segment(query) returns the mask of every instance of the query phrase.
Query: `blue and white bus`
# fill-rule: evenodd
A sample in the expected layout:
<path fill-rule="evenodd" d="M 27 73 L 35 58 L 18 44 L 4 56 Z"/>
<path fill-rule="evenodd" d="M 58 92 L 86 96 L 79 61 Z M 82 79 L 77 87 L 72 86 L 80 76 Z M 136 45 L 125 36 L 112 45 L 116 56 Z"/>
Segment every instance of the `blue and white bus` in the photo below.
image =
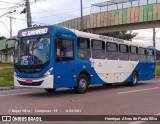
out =
<path fill-rule="evenodd" d="M 99 84 L 111 84 L 121 82 L 132 85 L 136 85 L 138 81 L 154 79 L 156 75 L 155 71 L 156 67 L 155 58 L 155 48 L 146 46 L 144 44 L 136 43 L 106 36 L 99 35 L 88 33 L 82 32 L 80 31 L 57 26 L 42 26 L 40 27 L 36 27 L 24 29 L 19 31 L 15 45 L 14 72 L 14 85 L 18 87 L 23 87 L 44 88 L 46 91 L 51 92 L 59 88 L 74 88 L 77 93 L 85 93 L 90 85 Z"/>

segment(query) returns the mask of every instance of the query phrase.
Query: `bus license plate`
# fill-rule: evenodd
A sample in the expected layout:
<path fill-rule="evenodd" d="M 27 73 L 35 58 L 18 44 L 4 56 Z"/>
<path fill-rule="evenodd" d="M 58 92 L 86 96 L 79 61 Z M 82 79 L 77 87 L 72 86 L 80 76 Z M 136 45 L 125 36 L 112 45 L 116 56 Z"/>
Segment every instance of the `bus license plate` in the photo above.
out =
<path fill-rule="evenodd" d="M 32 80 L 25 80 L 25 83 L 28 84 L 32 84 Z"/>

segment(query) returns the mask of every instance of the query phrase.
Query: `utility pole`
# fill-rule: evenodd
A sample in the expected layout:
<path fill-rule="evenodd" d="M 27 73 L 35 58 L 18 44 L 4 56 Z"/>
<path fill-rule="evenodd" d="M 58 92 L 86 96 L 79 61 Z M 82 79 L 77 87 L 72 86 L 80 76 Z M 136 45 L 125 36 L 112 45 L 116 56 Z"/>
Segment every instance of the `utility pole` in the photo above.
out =
<path fill-rule="evenodd" d="M 12 19 L 17 19 L 10 16 L 6 16 L 9 18 L 10 18 L 10 29 L 9 34 L 10 32 L 10 38 L 12 38 Z"/>
<path fill-rule="evenodd" d="M 27 25 L 28 27 L 32 27 L 32 20 L 31 15 L 30 4 L 29 0 L 26 0 L 26 13 L 27 21 Z"/>
<path fill-rule="evenodd" d="M 12 19 L 14 18 L 10 17 L 9 16 L 10 20 L 10 38 L 12 38 Z"/>
<path fill-rule="evenodd" d="M 153 28 L 153 47 L 156 47 L 155 37 L 156 35 L 155 28 Z"/>
<path fill-rule="evenodd" d="M 10 18 L 10 38 L 12 38 L 12 17 L 8 17 Z"/>
<path fill-rule="evenodd" d="M 83 4 L 82 0 L 80 1 L 81 9 L 81 21 L 80 28 L 82 32 L 83 30 Z"/>

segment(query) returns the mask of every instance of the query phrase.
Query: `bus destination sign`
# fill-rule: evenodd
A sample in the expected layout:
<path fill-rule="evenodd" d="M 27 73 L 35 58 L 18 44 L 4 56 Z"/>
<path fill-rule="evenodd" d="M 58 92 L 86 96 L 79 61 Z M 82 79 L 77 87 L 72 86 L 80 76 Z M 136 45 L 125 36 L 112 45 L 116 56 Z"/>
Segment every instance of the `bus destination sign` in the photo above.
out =
<path fill-rule="evenodd" d="M 41 27 L 37 28 L 30 28 L 19 31 L 18 37 L 26 37 L 31 36 L 40 35 L 47 34 L 49 31 L 49 27 Z"/>

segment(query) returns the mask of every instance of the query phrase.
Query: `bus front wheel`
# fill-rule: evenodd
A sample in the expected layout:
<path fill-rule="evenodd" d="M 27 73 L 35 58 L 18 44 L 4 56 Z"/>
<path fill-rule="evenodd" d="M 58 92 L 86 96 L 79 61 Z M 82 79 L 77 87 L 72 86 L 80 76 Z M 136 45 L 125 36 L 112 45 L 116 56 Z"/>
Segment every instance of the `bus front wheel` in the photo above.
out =
<path fill-rule="evenodd" d="M 130 85 L 133 86 L 137 85 L 138 81 L 138 76 L 137 72 L 134 71 L 132 74 Z"/>
<path fill-rule="evenodd" d="M 85 93 L 88 89 L 89 84 L 89 80 L 87 76 L 85 74 L 81 74 L 78 78 L 77 82 L 77 86 L 74 88 L 76 92 L 76 93 L 80 94 Z"/>

